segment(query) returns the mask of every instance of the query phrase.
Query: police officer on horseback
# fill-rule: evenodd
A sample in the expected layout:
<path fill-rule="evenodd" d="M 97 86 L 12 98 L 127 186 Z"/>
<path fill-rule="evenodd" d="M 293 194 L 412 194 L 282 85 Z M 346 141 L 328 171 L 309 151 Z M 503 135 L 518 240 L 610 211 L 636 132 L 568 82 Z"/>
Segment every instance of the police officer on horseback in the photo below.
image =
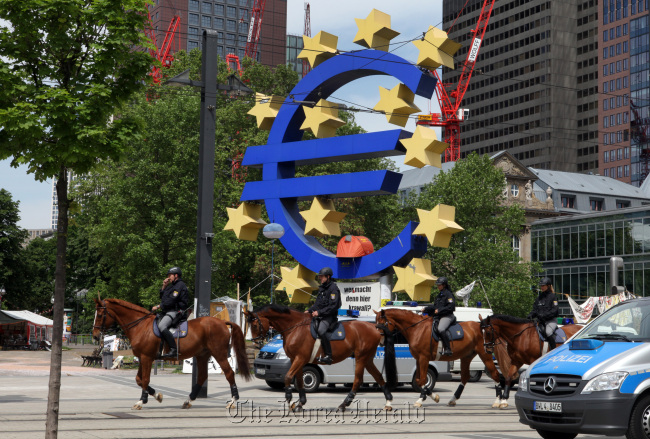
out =
<path fill-rule="evenodd" d="M 447 333 L 447 329 L 455 320 L 454 314 L 455 308 L 455 299 L 449 288 L 447 277 L 441 277 L 436 280 L 436 283 L 439 293 L 434 302 L 433 306 L 434 312 L 434 326 L 437 333 L 438 333 L 443 345 L 442 356 L 450 356 L 453 354 L 450 347 L 450 341 Z M 437 326 L 435 323 L 437 321 Z"/>
<path fill-rule="evenodd" d="M 330 364 L 333 362 L 331 344 L 326 334 L 331 326 L 338 321 L 338 310 L 341 306 L 341 300 L 339 288 L 336 283 L 331 280 L 334 271 L 329 267 L 324 267 L 319 272 L 317 277 L 320 283 L 317 297 L 314 304 L 305 312 L 311 314 L 315 319 L 315 329 L 321 341 L 324 355 L 316 360 L 324 364 Z"/>
<path fill-rule="evenodd" d="M 161 358 L 176 358 L 178 355 L 177 347 L 173 336 L 169 330 L 174 320 L 178 314 L 187 308 L 189 300 L 189 295 L 186 284 L 181 280 L 181 269 L 177 267 L 173 267 L 168 270 L 167 276 L 164 281 L 160 293 L 161 304 L 153 307 L 151 311 L 162 310 L 163 316 L 158 323 L 159 330 L 164 341 L 168 344 L 170 351 L 166 354 L 161 356 Z"/>
<path fill-rule="evenodd" d="M 528 318 L 536 321 L 542 333 L 549 345 L 549 350 L 555 349 L 556 345 L 554 334 L 557 328 L 557 321 L 556 319 L 559 314 L 558 302 L 553 289 L 551 279 L 546 276 L 539 281 L 540 290 L 537 297 L 534 302 L 533 306 L 533 310 L 529 313 Z"/>

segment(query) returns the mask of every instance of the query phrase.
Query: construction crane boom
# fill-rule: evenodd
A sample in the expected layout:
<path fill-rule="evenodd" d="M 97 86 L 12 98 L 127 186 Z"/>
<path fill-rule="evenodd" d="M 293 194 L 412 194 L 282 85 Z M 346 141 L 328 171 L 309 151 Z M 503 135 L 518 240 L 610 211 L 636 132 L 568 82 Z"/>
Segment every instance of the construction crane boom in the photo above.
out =
<path fill-rule="evenodd" d="M 175 44 L 178 51 L 180 44 L 180 38 L 176 39 L 176 33 L 180 26 L 180 15 L 174 15 L 169 25 L 162 44 L 160 48 L 157 47 L 155 32 L 154 31 L 150 12 L 148 11 L 149 26 L 144 31 L 146 36 L 150 38 L 156 49 L 149 49 L 150 55 L 160 61 L 162 67 L 169 68 L 174 60 L 173 54 Z M 159 84 L 162 78 L 162 72 L 161 67 L 154 65 L 150 73 L 155 84 Z"/>
<path fill-rule="evenodd" d="M 436 93 L 441 109 L 441 114 L 434 113 L 427 115 L 420 116 L 418 124 L 444 127 L 444 141 L 450 145 L 445 152 L 444 161 L 457 161 L 460 157 L 460 123 L 467 118 L 468 111 L 460 108 L 461 103 L 469 84 L 492 11 L 496 0 L 484 0 L 482 8 L 477 23 L 476 28 L 472 30 L 472 44 L 469 50 L 461 72 L 457 86 L 450 94 L 445 87 L 449 84 L 444 84 L 436 71 L 431 71 L 437 80 Z"/>
<path fill-rule="evenodd" d="M 251 18 L 245 53 L 245 56 L 255 60 L 257 53 L 257 45 L 258 45 L 261 33 L 261 27 L 266 0 L 254 0 L 254 4 L 251 10 Z"/>

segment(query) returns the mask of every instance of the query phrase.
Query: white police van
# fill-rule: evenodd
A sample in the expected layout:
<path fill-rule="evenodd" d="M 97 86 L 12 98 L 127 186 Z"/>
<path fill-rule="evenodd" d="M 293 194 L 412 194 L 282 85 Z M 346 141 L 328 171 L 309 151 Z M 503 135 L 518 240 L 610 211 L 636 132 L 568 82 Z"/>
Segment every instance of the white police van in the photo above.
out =
<path fill-rule="evenodd" d="M 280 335 L 276 335 L 265 345 L 261 349 L 253 364 L 256 378 L 265 380 L 268 385 L 275 389 L 284 389 L 284 378 L 291 365 L 291 361 L 286 355 L 283 348 L 283 341 Z M 341 362 L 330 365 L 314 364 L 308 364 L 303 369 L 303 379 L 306 392 L 316 392 L 321 384 L 339 384 L 350 385 L 354 382 L 355 358 L 349 358 Z M 396 361 L 399 385 L 409 384 L 416 388 L 414 382 L 416 367 L 416 363 L 411 354 L 408 345 L 401 335 L 397 334 L 395 340 Z M 429 365 L 426 386 L 433 389 L 438 380 L 451 380 L 449 361 L 431 361 Z M 374 359 L 374 363 L 384 376 L 384 348 L 379 345 Z M 370 316 L 352 317 L 340 317 L 338 321 L 358 320 L 374 323 L 376 318 Z M 364 369 L 363 384 L 375 383 L 374 378 Z"/>
<path fill-rule="evenodd" d="M 566 343 L 535 362 L 521 375 L 515 401 L 521 422 L 535 429 L 543 438 L 572 439 L 578 434 L 625 435 L 629 439 L 650 438 L 650 298 L 640 298 L 621 303 L 599 316 Z"/>

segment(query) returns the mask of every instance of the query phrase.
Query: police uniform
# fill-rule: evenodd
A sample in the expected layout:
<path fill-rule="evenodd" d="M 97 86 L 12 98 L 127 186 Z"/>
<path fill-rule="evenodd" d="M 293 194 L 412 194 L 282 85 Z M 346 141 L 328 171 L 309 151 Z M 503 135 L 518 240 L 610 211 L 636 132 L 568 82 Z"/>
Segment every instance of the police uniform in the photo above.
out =
<path fill-rule="evenodd" d="M 545 336 L 548 340 L 554 333 L 557 328 L 557 323 L 556 319 L 559 314 L 558 300 L 550 288 L 544 292 L 540 291 L 534 303 L 532 312 L 529 314 L 529 318 L 537 318 L 540 322 L 540 327 L 543 327 Z"/>
<path fill-rule="evenodd" d="M 453 313 L 455 310 L 455 299 L 451 291 L 446 287 L 440 291 L 434 302 L 433 309 L 439 311 L 432 316 L 439 319 L 437 330 L 440 335 L 444 334 L 451 324 L 453 320 Z"/>
<path fill-rule="evenodd" d="M 331 356 L 331 350 L 330 341 L 326 339 L 325 334 L 333 323 L 337 321 L 338 310 L 341 306 L 341 300 L 339 288 L 335 282 L 329 280 L 328 282 L 319 286 L 318 294 L 314 304 L 307 310 L 310 312 L 318 311 L 317 319 L 318 324 L 315 328 L 321 341 L 325 356 Z"/>
<path fill-rule="evenodd" d="M 170 326 L 173 320 L 179 312 L 187 308 L 189 300 L 189 296 L 187 287 L 183 281 L 179 278 L 160 291 L 160 296 L 161 302 L 160 307 L 164 315 L 160 320 L 158 324 L 159 330 L 162 332 L 167 330 Z"/>

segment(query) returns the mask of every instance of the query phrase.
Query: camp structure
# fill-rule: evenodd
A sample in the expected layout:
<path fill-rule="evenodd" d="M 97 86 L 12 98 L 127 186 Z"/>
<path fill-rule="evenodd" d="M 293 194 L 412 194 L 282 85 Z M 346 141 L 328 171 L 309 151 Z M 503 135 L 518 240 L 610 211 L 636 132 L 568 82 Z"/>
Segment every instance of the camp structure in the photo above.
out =
<path fill-rule="evenodd" d="M 53 321 L 47 318 L 29 311 L 14 311 L 0 310 L 0 345 L 5 349 L 28 349 L 36 346 L 44 342 L 52 342 Z"/>

